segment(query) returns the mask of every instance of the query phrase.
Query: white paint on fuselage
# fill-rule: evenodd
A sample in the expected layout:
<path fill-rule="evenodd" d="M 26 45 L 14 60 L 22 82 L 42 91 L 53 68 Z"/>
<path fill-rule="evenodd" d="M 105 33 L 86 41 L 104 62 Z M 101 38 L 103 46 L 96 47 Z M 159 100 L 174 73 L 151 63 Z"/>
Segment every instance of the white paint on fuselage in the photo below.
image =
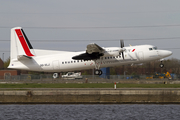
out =
<path fill-rule="evenodd" d="M 34 50 L 37 56 L 33 56 L 32 59 L 17 61 L 19 60 L 11 60 L 11 62 L 9 66 L 9 68 L 20 69 L 37 71 L 56 72 L 75 71 L 95 68 L 95 64 L 94 60 L 85 61 L 83 60 L 73 60 L 72 57 L 80 54 L 85 53 L 85 51 L 79 52 L 56 51 L 40 50 Z M 149 45 L 141 45 L 137 46 L 123 47 L 127 50 L 124 51 L 124 61 L 121 54 L 120 56 L 122 57 L 117 57 L 116 53 L 118 52 L 119 48 L 120 47 L 112 47 L 104 48 L 107 52 L 106 51 L 107 54 L 103 56 L 99 59 L 97 60 L 100 65 L 101 69 L 103 67 L 107 67 L 123 65 L 129 64 L 136 63 L 148 62 L 149 61 L 161 59 L 168 56 L 172 54 L 172 52 L 168 51 L 164 52 L 162 52 L 166 50 L 158 50 L 152 49 L 154 50 L 149 50 L 149 48 L 153 48 L 155 46 Z M 111 56 L 114 54 L 116 56 Z M 160 53 L 157 51 L 161 51 Z"/>

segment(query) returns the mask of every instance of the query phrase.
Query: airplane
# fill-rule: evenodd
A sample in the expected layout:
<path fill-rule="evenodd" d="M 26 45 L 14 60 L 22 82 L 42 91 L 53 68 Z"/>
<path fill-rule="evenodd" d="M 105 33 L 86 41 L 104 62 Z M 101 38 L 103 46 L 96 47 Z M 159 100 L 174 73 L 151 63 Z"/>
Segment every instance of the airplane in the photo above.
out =
<path fill-rule="evenodd" d="M 26 70 L 33 71 L 50 72 L 54 72 L 53 76 L 59 72 L 78 71 L 88 69 L 93 69 L 95 68 L 94 74 L 97 75 L 101 75 L 103 71 L 99 68 L 116 66 L 130 64 L 137 64 L 155 60 L 159 60 L 168 56 L 172 55 L 172 52 L 167 50 L 160 50 L 156 47 L 152 45 L 141 45 L 124 47 L 124 41 L 120 39 L 120 47 L 101 47 L 95 43 L 92 43 L 88 44 L 85 51 L 75 52 L 64 51 L 46 50 L 38 49 L 34 49 L 27 37 L 25 33 L 21 27 L 16 27 L 11 29 L 11 38 L 10 59 L 10 63 L 8 67 L 8 68 L 13 69 Z M 160 68 L 164 67 L 164 65 L 161 60 Z"/>

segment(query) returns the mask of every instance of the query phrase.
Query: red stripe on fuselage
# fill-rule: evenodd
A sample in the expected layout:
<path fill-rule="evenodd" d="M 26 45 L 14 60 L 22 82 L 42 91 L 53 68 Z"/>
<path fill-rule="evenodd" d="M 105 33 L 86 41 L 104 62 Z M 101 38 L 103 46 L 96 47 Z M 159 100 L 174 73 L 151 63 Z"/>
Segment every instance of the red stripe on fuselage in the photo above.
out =
<path fill-rule="evenodd" d="M 34 56 L 31 52 L 29 48 L 23 35 L 21 31 L 21 29 L 15 29 L 15 31 L 17 35 L 24 50 L 27 56 Z"/>

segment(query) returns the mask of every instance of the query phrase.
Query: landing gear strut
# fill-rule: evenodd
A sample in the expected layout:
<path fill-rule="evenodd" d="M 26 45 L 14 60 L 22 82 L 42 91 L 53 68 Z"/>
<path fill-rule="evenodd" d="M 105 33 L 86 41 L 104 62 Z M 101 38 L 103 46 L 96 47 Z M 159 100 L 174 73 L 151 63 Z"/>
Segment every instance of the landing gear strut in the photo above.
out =
<path fill-rule="evenodd" d="M 94 74 L 97 75 L 102 75 L 103 71 L 102 73 L 102 70 L 100 70 L 100 66 L 102 61 L 98 62 L 99 61 L 95 60 L 95 69 Z"/>

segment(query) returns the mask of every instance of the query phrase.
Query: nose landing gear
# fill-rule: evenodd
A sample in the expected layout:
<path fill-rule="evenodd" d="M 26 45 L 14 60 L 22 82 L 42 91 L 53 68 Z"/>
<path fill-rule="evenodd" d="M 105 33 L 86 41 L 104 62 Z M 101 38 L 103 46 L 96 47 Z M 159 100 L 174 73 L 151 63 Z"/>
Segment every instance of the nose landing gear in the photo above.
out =
<path fill-rule="evenodd" d="M 162 62 L 162 60 L 159 66 L 161 68 L 165 67 L 164 66 L 164 64 Z"/>

